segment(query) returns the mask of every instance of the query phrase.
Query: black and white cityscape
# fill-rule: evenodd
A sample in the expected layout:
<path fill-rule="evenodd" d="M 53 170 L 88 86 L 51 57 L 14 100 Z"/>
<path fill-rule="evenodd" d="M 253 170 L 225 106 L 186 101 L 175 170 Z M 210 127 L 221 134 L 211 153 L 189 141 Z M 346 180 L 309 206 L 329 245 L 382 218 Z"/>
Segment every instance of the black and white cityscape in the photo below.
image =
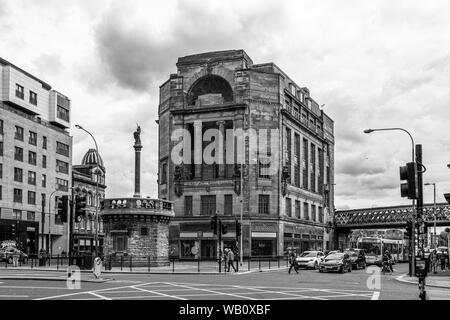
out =
<path fill-rule="evenodd" d="M 270 315 L 274 300 L 450 300 L 450 145 L 447 138 L 450 98 L 450 29 L 448 1 L 308 1 L 115 1 L 0 0 L 0 201 L 0 300 L 178 300 L 173 312 L 179 317 L 224 317 L 236 315 Z M 224 301 L 223 308 L 209 307 L 204 301 Z"/>

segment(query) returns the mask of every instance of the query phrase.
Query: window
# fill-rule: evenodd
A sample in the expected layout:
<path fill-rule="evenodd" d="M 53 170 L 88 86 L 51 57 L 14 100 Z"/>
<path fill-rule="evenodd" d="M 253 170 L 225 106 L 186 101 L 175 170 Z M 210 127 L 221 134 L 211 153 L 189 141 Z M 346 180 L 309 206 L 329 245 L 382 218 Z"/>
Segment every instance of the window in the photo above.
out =
<path fill-rule="evenodd" d="M 17 209 L 14 209 L 13 212 L 13 219 L 17 220 L 21 220 L 22 216 L 22 211 Z"/>
<path fill-rule="evenodd" d="M 35 92 L 31 91 L 29 93 L 29 102 L 34 105 L 37 106 L 37 94 Z"/>
<path fill-rule="evenodd" d="M 294 136 L 294 144 L 295 142 L 294 149 L 294 183 L 295 187 L 301 188 L 300 187 L 300 139 L 299 133 L 298 135 L 297 132 Z"/>
<path fill-rule="evenodd" d="M 309 220 L 309 204 L 306 202 L 304 202 L 304 209 L 303 207 L 304 211 L 303 209 L 304 213 L 304 218 L 305 220 Z"/>
<path fill-rule="evenodd" d="M 27 220 L 32 221 L 36 220 L 35 219 L 35 212 L 31 211 L 27 211 Z"/>
<path fill-rule="evenodd" d="M 45 168 L 47 167 L 47 159 L 46 155 L 42 155 L 42 167 Z"/>
<path fill-rule="evenodd" d="M 285 209 L 286 213 L 286 216 L 291 217 L 292 217 L 292 202 L 290 198 L 286 198 L 285 202 L 286 210 Z"/>
<path fill-rule="evenodd" d="M 68 157 L 69 156 L 69 152 L 70 150 L 69 145 L 63 144 L 65 143 L 57 142 L 57 146 L 56 153 L 63 155 Z"/>
<path fill-rule="evenodd" d="M 316 205 L 311 205 L 311 219 L 312 221 L 316 221 Z"/>
<path fill-rule="evenodd" d="M 268 156 L 262 156 L 258 155 L 258 162 L 259 174 L 259 178 L 268 179 L 270 179 L 270 169 L 271 163 L 270 158 L 270 154 L 266 155 Z"/>
<path fill-rule="evenodd" d="M 201 215 L 214 215 L 216 212 L 216 197 L 215 195 L 211 195 L 205 196 L 207 195 L 202 195 L 201 198 Z"/>
<path fill-rule="evenodd" d="M 305 189 L 308 189 L 308 146 L 308 141 L 305 139 L 303 139 L 303 157 L 302 161 L 303 171 L 303 179 L 302 183 L 303 183 L 302 187 Z"/>
<path fill-rule="evenodd" d="M 23 128 L 19 126 L 15 126 L 15 139 L 17 140 L 24 141 L 24 130 Z"/>
<path fill-rule="evenodd" d="M 167 182 L 167 163 L 163 163 L 162 165 L 161 178 L 161 184 L 166 184 Z"/>
<path fill-rule="evenodd" d="M 21 203 L 22 203 L 22 189 L 18 189 L 14 188 L 14 202 Z"/>
<path fill-rule="evenodd" d="M 23 170 L 20 168 L 14 168 L 14 181 L 19 182 L 23 182 Z"/>
<path fill-rule="evenodd" d="M 42 147 L 43 149 L 47 149 L 47 137 L 45 136 L 43 136 L 43 140 Z"/>
<path fill-rule="evenodd" d="M 143 236 L 148 236 L 148 228 L 146 227 L 141 227 L 140 230 L 140 235 Z"/>
<path fill-rule="evenodd" d="M 58 160 L 56 160 L 56 171 L 62 173 L 68 174 L 69 172 L 69 164 L 65 162 Z"/>
<path fill-rule="evenodd" d="M 37 144 L 37 134 L 35 132 L 29 131 L 29 144 L 36 146 Z"/>
<path fill-rule="evenodd" d="M 42 174 L 42 187 L 45 188 L 46 188 L 46 175 L 44 174 Z"/>
<path fill-rule="evenodd" d="M 296 218 L 300 218 L 301 216 L 300 209 L 301 211 L 300 206 L 300 202 L 301 201 L 297 200 L 295 202 L 295 216 Z"/>
<path fill-rule="evenodd" d="M 16 84 L 16 89 L 15 93 L 16 97 L 21 98 L 19 99 L 24 99 L 24 87 L 18 84 Z"/>
<path fill-rule="evenodd" d="M 314 144 L 311 144 L 311 150 L 310 148 L 311 157 L 310 155 L 311 163 L 310 162 L 311 167 L 310 184 L 311 191 L 316 192 L 316 148 Z"/>
<path fill-rule="evenodd" d="M 127 246 L 127 238 L 126 234 L 113 234 L 113 250 L 116 251 L 125 251 Z"/>
<path fill-rule="evenodd" d="M 0 134 L 3 134 L 3 131 L 4 123 L 2 119 L 0 119 Z"/>
<path fill-rule="evenodd" d="M 259 195 L 258 202 L 258 210 L 259 214 L 269 214 L 269 195 Z"/>
<path fill-rule="evenodd" d="M 36 185 L 36 173 L 32 171 L 28 171 L 28 184 L 35 185 Z"/>
<path fill-rule="evenodd" d="M 35 205 L 36 203 L 36 193 L 32 191 L 28 191 L 28 204 Z"/>
<path fill-rule="evenodd" d="M 63 179 L 57 178 L 56 177 L 57 190 L 64 191 L 68 191 L 68 181 Z"/>
<path fill-rule="evenodd" d="M 233 213 L 233 195 L 231 194 L 227 195 L 224 195 L 224 215 L 232 215 Z"/>
<path fill-rule="evenodd" d="M 291 130 L 288 128 L 286 128 L 286 165 L 289 169 L 289 173 L 290 173 L 291 167 L 291 150 L 292 146 L 291 145 Z M 288 183 L 291 183 L 291 179 L 290 176 L 287 180 Z"/>
<path fill-rule="evenodd" d="M 67 122 L 71 121 L 70 120 L 69 114 L 69 110 L 58 105 L 57 108 L 57 116 L 58 118 L 63 120 Z"/>
<path fill-rule="evenodd" d="M 3 165 L 4 164 L 0 163 L 0 179 L 4 178 L 3 177 Z"/>
<path fill-rule="evenodd" d="M 0 200 L 2 200 L 2 186 L 0 185 Z M 2 212 L 0 211 L 0 212 Z M 1 209 L 0 209 L 1 210 Z"/>
<path fill-rule="evenodd" d="M 14 159 L 18 161 L 23 161 L 23 149 L 19 147 L 15 147 L 15 152 Z"/>
<path fill-rule="evenodd" d="M 319 222 L 323 223 L 324 222 L 323 209 L 320 205 L 318 208 Z"/>
<path fill-rule="evenodd" d="M 31 151 L 29 151 L 28 156 L 28 163 L 32 165 L 36 165 L 37 159 L 36 161 L 37 156 L 35 152 Z"/>
<path fill-rule="evenodd" d="M 0 156 L 3 156 L 3 141 L 0 141 Z"/>
<path fill-rule="evenodd" d="M 185 216 L 191 216 L 193 215 L 192 208 L 192 196 L 185 196 L 185 205 L 184 203 Z"/>

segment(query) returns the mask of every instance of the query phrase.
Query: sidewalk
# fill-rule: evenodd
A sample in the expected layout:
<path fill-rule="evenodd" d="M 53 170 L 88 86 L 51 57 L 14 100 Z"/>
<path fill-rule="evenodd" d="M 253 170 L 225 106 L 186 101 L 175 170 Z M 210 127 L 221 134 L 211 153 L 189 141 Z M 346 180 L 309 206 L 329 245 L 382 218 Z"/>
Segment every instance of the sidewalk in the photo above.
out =
<path fill-rule="evenodd" d="M 445 288 L 450 289 L 450 275 L 438 275 L 429 274 L 426 278 L 426 286 Z M 405 274 L 396 278 L 397 281 L 409 283 L 418 285 L 418 278 L 416 277 L 410 277 L 406 274 Z"/>

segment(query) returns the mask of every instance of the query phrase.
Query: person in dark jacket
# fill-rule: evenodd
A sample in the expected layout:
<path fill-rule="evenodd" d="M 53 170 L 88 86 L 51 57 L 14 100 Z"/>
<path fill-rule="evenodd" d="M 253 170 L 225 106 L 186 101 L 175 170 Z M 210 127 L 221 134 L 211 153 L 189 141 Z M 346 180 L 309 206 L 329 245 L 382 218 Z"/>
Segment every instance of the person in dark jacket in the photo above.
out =
<path fill-rule="evenodd" d="M 296 261 L 295 261 L 297 256 L 296 251 L 297 250 L 292 250 L 291 252 L 290 250 L 289 257 L 290 265 L 288 273 L 289 274 L 290 274 L 293 267 L 296 272 L 297 274 L 299 273 L 298 270 L 295 265 Z"/>
<path fill-rule="evenodd" d="M 444 253 L 442 251 L 440 254 L 441 270 L 444 271 L 445 271 L 446 257 Z"/>

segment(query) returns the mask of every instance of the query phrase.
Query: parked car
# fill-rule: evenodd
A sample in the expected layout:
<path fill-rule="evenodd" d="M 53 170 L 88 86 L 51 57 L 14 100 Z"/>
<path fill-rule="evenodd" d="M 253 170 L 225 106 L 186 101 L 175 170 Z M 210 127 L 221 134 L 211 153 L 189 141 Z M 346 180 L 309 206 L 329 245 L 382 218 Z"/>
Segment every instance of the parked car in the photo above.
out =
<path fill-rule="evenodd" d="M 347 253 L 333 253 L 335 254 L 330 254 L 320 263 L 319 270 L 320 273 L 324 272 L 333 271 L 339 271 L 337 272 L 344 273 L 347 269 L 348 273 L 352 271 L 352 265 L 349 254 Z"/>
<path fill-rule="evenodd" d="M 366 262 L 365 253 L 363 249 L 348 249 L 343 252 L 348 254 L 350 258 L 352 265 L 353 270 L 364 269 L 366 268 Z"/>
<path fill-rule="evenodd" d="M 337 253 L 341 253 L 341 251 L 337 250 L 331 250 L 333 251 L 328 251 L 325 253 L 325 257 L 331 254 Z"/>
<path fill-rule="evenodd" d="M 313 269 L 318 269 L 319 265 L 322 260 L 324 256 L 323 252 L 321 251 L 305 251 L 299 255 L 296 259 L 296 263 L 300 268 Z"/>
<path fill-rule="evenodd" d="M 28 255 L 21 251 L 13 247 L 8 247 L 0 249 L 0 261 L 6 261 L 8 264 L 12 264 L 13 262 L 13 254 L 15 250 L 18 250 L 20 254 L 19 261 L 20 262 L 26 264 L 28 260 Z"/>

